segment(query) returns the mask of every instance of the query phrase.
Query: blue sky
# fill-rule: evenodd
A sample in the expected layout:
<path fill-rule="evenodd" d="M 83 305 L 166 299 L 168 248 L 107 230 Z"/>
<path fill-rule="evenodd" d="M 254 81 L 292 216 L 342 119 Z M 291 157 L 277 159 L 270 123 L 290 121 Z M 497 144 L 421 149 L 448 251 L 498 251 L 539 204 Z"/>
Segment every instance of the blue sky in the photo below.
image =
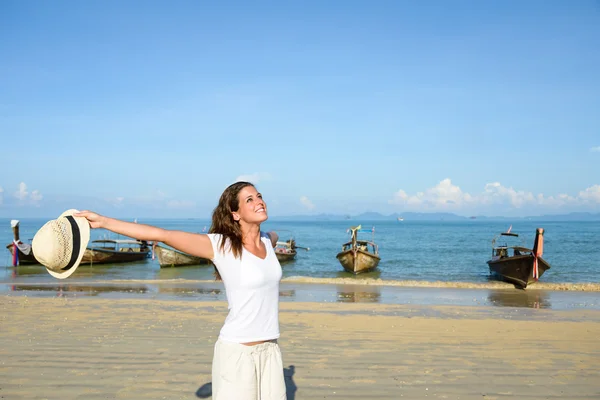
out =
<path fill-rule="evenodd" d="M 600 2 L 596 0 L 558 1 L 376 1 L 234 2 L 160 1 L 4 1 L 0 8 L 0 218 L 51 217 L 68 208 L 87 208 L 118 217 L 209 217 L 224 187 L 242 177 L 254 181 L 267 200 L 271 216 L 329 213 L 444 211 L 465 215 L 527 215 L 600 210 Z"/>

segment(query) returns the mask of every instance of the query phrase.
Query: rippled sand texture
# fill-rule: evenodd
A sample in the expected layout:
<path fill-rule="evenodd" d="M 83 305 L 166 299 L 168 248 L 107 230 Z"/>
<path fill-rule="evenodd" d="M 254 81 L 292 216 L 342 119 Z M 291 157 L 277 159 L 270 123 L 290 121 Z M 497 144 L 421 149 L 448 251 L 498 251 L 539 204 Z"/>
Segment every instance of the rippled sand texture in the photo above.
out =
<path fill-rule="evenodd" d="M 600 397 L 600 312 L 585 310 L 572 311 L 528 310 L 532 320 L 520 312 L 488 307 L 411 307 L 406 305 L 303 303 L 281 303 L 282 347 L 286 369 L 289 399 L 507 399 L 591 399 Z M 210 374 L 213 345 L 226 313 L 224 302 L 208 302 L 81 298 L 34 298 L 2 296 L 0 300 L 0 399 L 193 399 L 210 393 Z"/>

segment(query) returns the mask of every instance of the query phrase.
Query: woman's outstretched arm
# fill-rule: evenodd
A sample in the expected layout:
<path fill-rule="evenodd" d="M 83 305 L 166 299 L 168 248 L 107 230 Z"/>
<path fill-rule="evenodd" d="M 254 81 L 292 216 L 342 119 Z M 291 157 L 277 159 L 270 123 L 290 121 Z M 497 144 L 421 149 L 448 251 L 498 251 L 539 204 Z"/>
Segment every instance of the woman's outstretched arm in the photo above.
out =
<path fill-rule="evenodd" d="M 214 255 L 211 242 L 207 235 L 181 231 L 169 230 L 150 225 L 128 222 L 100 215 L 90 211 L 83 211 L 74 215 L 77 217 L 82 217 L 86 218 L 92 228 L 101 228 L 126 236 L 141 240 L 162 242 L 176 249 L 189 254 L 203 258 L 212 259 Z"/>

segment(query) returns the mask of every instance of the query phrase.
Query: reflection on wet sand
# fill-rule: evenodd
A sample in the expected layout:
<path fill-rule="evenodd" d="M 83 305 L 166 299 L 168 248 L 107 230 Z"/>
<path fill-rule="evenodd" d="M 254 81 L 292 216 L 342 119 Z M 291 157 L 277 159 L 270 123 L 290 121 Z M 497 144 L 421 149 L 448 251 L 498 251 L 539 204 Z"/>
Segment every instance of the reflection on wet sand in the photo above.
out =
<path fill-rule="evenodd" d="M 213 297 L 217 299 L 223 294 L 224 294 L 224 290 L 217 288 L 209 288 L 187 287 L 160 286 L 158 288 L 158 293 L 162 294 L 166 294 L 178 296 L 185 296 L 196 295 L 198 294 Z"/>
<path fill-rule="evenodd" d="M 100 284 L 96 285 L 72 284 L 57 283 L 44 285 L 30 284 L 14 284 L 9 286 L 9 291 L 20 292 L 56 292 L 57 297 L 79 294 L 94 296 L 113 293 L 152 294 L 167 295 L 171 297 L 184 297 L 203 298 L 207 300 L 213 300 L 222 301 L 226 299 L 225 294 L 225 290 L 217 287 L 200 287 L 189 285 L 179 285 L 149 284 L 129 285 L 114 284 L 104 285 Z M 281 290 L 278 294 L 282 297 L 293 299 L 296 293 L 294 289 L 290 290 Z"/>
<path fill-rule="evenodd" d="M 352 287 L 348 287 L 338 286 L 337 295 L 337 301 L 340 302 L 372 303 L 379 303 L 381 295 L 380 289 L 377 287 L 364 287 L 353 289 Z"/>
<path fill-rule="evenodd" d="M 148 288 L 142 285 L 114 286 L 67 284 L 39 285 L 21 285 L 17 284 L 10 286 L 11 290 L 19 292 L 24 291 L 33 291 L 56 292 L 57 297 L 67 296 L 71 294 L 83 294 L 91 296 L 95 296 L 104 293 L 109 293 L 113 292 L 120 293 L 148 293 Z"/>
<path fill-rule="evenodd" d="M 490 290 L 488 296 L 488 301 L 493 305 L 505 307 L 516 307 L 539 308 L 551 308 L 551 304 L 548 293 L 543 291 L 533 290 Z"/>
<path fill-rule="evenodd" d="M 290 290 L 280 290 L 279 295 L 281 297 L 294 298 L 296 293 L 294 289 Z"/>

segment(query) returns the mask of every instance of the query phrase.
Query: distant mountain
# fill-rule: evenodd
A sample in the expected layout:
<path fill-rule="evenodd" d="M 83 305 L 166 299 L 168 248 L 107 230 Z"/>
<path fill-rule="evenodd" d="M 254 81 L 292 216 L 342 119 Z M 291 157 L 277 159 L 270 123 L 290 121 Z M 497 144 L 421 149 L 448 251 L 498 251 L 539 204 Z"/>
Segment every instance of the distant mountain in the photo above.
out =
<path fill-rule="evenodd" d="M 469 220 L 480 221 L 529 220 L 534 221 L 600 221 L 600 213 L 576 212 L 565 214 L 518 217 L 488 216 L 473 216 L 469 217 L 461 216 L 451 213 L 421 213 L 417 212 L 395 213 L 389 215 L 385 215 L 377 212 L 367 212 L 353 216 L 333 214 L 303 215 L 272 217 L 271 220 L 290 221 L 323 221 L 327 220 L 334 221 L 350 220 L 363 221 L 372 221 L 395 220 L 401 217 L 406 221 L 467 221 Z"/>
<path fill-rule="evenodd" d="M 525 219 L 530 220 L 541 221 L 539 220 L 548 221 L 600 221 L 600 213 L 578 212 L 568 213 L 570 214 L 547 215 L 537 216 L 525 217 Z"/>
<path fill-rule="evenodd" d="M 385 215 L 375 212 L 366 212 L 352 217 L 352 219 L 373 221 L 386 220 L 397 220 L 400 216 L 406 221 L 410 220 L 417 221 L 438 221 L 442 220 L 447 221 L 461 221 L 466 220 L 469 218 L 450 213 L 421 213 L 409 212 L 400 214 L 396 213 Z"/>

